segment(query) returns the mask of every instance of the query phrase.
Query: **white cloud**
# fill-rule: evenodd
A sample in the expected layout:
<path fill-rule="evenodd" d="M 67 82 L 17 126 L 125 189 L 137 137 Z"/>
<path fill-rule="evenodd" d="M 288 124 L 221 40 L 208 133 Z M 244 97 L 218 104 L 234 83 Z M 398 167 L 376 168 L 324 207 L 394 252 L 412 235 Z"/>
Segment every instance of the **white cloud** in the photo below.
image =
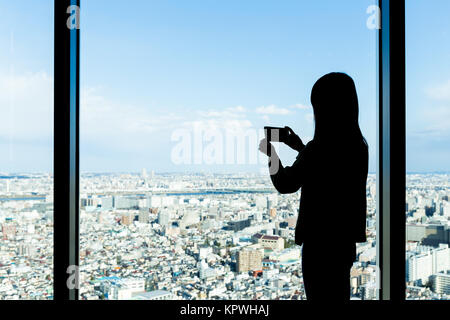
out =
<path fill-rule="evenodd" d="M 136 106 L 114 102 L 102 95 L 99 88 L 83 88 L 81 92 L 80 111 L 80 132 L 82 141 L 115 148 L 118 150 L 145 146 L 146 141 L 151 138 L 157 132 L 170 129 L 178 126 L 182 118 L 174 113 L 156 112 L 145 106 Z M 0 74 L 0 138 L 15 144 L 21 142 L 28 143 L 47 140 L 51 144 L 53 132 L 53 78 L 45 72 L 37 72 L 17 75 Z"/>
<path fill-rule="evenodd" d="M 228 108 L 229 111 L 234 112 L 238 112 L 242 113 L 247 111 L 246 110 L 243 106 L 238 106 L 234 107 Z"/>
<path fill-rule="evenodd" d="M 147 107 L 131 105 L 112 101 L 101 94 L 98 88 L 83 88 L 81 93 L 80 110 L 80 132 L 82 141 L 93 143 L 104 146 L 112 147 L 120 149 L 127 149 L 146 148 L 150 140 L 155 138 L 155 134 L 165 130 L 169 130 L 180 123 L 181 117 L 171 112 L 166 113 L 156 112 Z"/>
<path fill-rule="evenodd" d="M 223 110 L 219 110 L 197 111 L 194 115 L 196 114 L 200 117 L 193 118 L 191 114 L 186 114 L 183 121 L 179 126 L 190 130 L 221 130 L 233 132 L 236 131 L 245 130 L 253 126 L 252 122 L 247 117 L 247 110 L 242 106 L 237 106 L 235 107 L 229 107 Z"/>
<path fill-rule="evenodd" d="M 205 120 L 195 120 L 187 121 L 183 122 L 180 126 L 181 127 L 192 130 L 206 130 L 204 131 L 211 130 L 211 131 L 218 130 L 228 130 L 232 132 L 237 131 L 248 129 L 253 126 L 251 121 L 246 119 L 240 120 L 242 119 L 217 120 L 219 119 L 207 119 Z"/>
<path fill-rule="evenodd" d="M 198 111 L 187 110 L 180 113 L 171 112 L 163 108 L 151 108 L 146 105 L 133 105 L 126 102 L 113 100 L 105 94 L 101 87 L 81 88 L 80 115 L 80 141 L 83 152 L 82 159 L 102 159 L 102 154 L 120 154 L 135 157 L 141 155 L 150 156 L 157 146 L 159 153 L 169 152 L 172 145 L 170 139 L 170 133 L 179 128 L 184 128 L 190 130 L 197 128 L 204 130 L 218 130 L 230 132 L 244 132 L 249 129 L 253 131 L 254 125 L 247 117 L 249 114 L 244 106 L 235 106 L 220 110 Z M 0 74 L 0 138 L 6 141 L 32 143 L 38 140 L 47 141 L 51 149 L 53 130 L 53 79 L 47 72 L 36 72 L 18 75 Z M 259 108 L 259 113 L 268 120 L 268 114 L 287 114 L 292 111 L 272 106 Z"/>
<path fill-rule="evenodd" d="M 277 107 L 276 105 L 271 105 L 267 106 L 263 106 L 256 108 L 256 113 L 262 114 L 273 115 L 286 115 L 291 113 L 291 111 L 289 109 Z"/>
<path fill-rule="evenodd" d="M 426 92 L 429 97 L 433 99 L 438 100 L 450 101 L 450 80 L 440 85 L 439 85 L 427 88 Z"/>
<path fill-rule="evenodd" d="M 298 104 L 297 104 L 290 106 L 290 108 L 302 110 L 308 110 L 312 108 L 311 106 L 305 105 L 300 103 Z"/>
<path fill-rule="evenodd" d="M 428 129 L 437 132 L 444 133 L 448 135 L 450 132 L 450 106 L 440 106 L 442 107 L 429 108 L 425 114 L 425 121 L 429 124 Z"/>
<path fill-rule="evenodd" d="M 450 136 L 450 121 L 447 119 L 450 119 L 450 106 L 441 106 L 439 107 L 434 107 L 422 108 L 423 111 L 421 112 L 420 119 L 421 124 L 420 129 L 412 130 L 409 131 L 409 134 L 416 137 L 426 138 L 443 139 L 441 138 L 448 139 Z"/>
<path fill-rule="evenodd" d="M 314 121 L 314 117 L 313 113 L 307 113 L 305 116 L 306 121 L 309 123 L 313 123 Z"/>
<path fill-rule="evenodd" d="M 158 145 L 166 143 L 167 147 L 171 147 L 171 141 L 167 140 L 171 133 L 178 129 L 211 131 L 218 130 L 227 130 L 231 132 L 238 132 L 252 127 L 252 122 L 245 118 L 246 110 L 243 106 L 230 107 L 223 110 L 196 111 L 186 110 L 181 114 L 177 114 L 163 110 L 157 113 L 149 108 L 118 103 L 104 97 L 97 88 L 82 89 L 81 102 L 81 142 L 94 144 L 109 148 L 113 148 L 118 151 L 123 150 L 150 150 L 155 147 L 156 140 L 160 138 Z M 158 150 L 162 153 L 167 151 Z"/>
<path fill-rule="evenodd" d="M 268 115 L 265 115 L 261 116 L 261 117 L 265 123 L 270 123 L 270 117 Z"/>
<path fill-rule="evenodd" d="M 411 131 L 411 134 L 415 136 L 427 137 L 432 137 L 440 139 L 450 137 L 450 80 L 447 81 L 438 85 L 428 87 L 425 91 L 428 97 L 436 101 L 432 102 L 426 107 L 420 109 L 420 117 L 421 129 Z"/>
<path fill-rule="evenodd" d="M 214 110 L 202 111 L 198 111 L 197 114 L 203 117 L 210 118 L 242 118 L 245 116 L 246 110 L 243 106 L 237 106 L 235 107 L 230 107 L 223 110 Z"/>
<path fill-rule="evenodd" d="M 53 132 L 53 80 L 51 76 L 45 72 L 33 72 L 35 73 L 17 74 L 0 74 L 0 138 L 8 139 L 14 143 L 19 140 L 26 142 L 30 142 L 38 140 L 50 140 Z"/>

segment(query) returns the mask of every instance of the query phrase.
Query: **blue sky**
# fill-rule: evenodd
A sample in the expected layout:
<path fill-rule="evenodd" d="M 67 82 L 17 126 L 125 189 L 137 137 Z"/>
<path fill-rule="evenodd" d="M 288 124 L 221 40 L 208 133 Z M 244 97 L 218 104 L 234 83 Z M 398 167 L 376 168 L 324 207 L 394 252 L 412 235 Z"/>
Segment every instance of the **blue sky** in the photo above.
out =
<path fill-rule="evenodd" d="M 355 79 L 360 101 L 360 125 L 370 145 L 370 171 L 376 170 L 376 31 L 365 27 L 368 16 L 366 9 L 374 0 L 334 1 L 152 1 L 114 2 L 103 0 L 88 1 L 84 0 L 81 9 L 81 169 L 85 171 L 138 171 L 142 168 L 157 171 L 183 171 L 252 172 L 260 170 L 263 162 L 228 165 L 218 163 L 180 164 L 174 162 L 172 153 L 177 143 L 170 136 L 180 131 L 193 133 L 193 126 L 198 125 L 207 132 L 223 133 L 227 130 L 248 130 L 255 132 L 265 125 L 291 126 L 306 143 L 313 135 L 312 111 L 309 99 L 312 86 L 319 77 L 331 71 L 346 72 Z M 0 133 L 0 171 L 50 171 L 52 166 L 52 128 L 53 18 L 52 1 L 40 1 L 39 7 L 33 2 L 0 0 L 0 112 L 3 123 Z M 407 53 L 408 69 L 408 171 L 448 171 L 450 130 L 444 117 L 449 114 L 450 96 L 450 24 L 444 13 L 450 10 L 449 1 L 441 0 L 431 8 L 426 6 L 427 1 L 408 1 Z M 296 154 L 280 146 L 285 163 L 291 162 Z M 191 158 L 195 159 L 197 151 L 193 148 Z"/>
<path fill-rule="evenodd" d="M 407 1 L 406 22 L 406 47 L 407 111 L 407 170 L 412 171 L 450 171 L 450 52 L 450 21 L 447 16 L 450 11 L 450 2 L 445 0 L 433 1 L 413 0 L 415 1 Z"/>

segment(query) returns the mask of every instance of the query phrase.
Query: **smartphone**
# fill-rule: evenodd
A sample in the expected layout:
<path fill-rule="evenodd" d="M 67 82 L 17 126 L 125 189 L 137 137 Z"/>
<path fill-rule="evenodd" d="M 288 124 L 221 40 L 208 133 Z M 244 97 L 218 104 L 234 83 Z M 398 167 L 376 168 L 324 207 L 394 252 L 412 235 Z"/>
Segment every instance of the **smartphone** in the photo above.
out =
<path fill-rule="evenodd" d="M 268 142 L 286 142 L 288 133 L 287 128 L 281 127 L 277 127 L 265 126 L 264 129 L 265 132 L 265 136 Z"/>

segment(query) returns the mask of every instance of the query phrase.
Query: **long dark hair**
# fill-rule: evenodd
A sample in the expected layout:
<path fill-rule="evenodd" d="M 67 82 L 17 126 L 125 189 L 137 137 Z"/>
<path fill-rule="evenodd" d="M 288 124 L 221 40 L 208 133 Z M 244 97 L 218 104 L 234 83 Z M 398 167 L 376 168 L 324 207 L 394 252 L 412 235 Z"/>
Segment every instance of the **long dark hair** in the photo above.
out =
<path fill-rule="evenodd" d="M 345 73 L 334 73 L 327 74 L 321 78 L 314 84 L 311 95 L 311 101 L 314 113 L 315 125 L 314 141 L 326 143 L 353 145 L 360 143 L 367 147 L 367 143 L 360 129 L 358 121 L 359 111 L 358 99 L 355 85 L 353 79 Z"/>

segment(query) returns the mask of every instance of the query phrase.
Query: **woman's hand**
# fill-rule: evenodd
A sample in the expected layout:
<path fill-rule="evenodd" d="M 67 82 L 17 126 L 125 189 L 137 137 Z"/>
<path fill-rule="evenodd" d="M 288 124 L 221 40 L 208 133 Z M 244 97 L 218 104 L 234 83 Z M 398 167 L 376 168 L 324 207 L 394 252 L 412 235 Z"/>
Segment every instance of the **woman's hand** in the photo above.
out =
<path fill-rule="evenodd" d="M 305 145 L 303 143 L 301 139 L 290 127 L 286 126 L 285 127 L 285 128 L 287 132 L 287 136 L 285 144 L 291 148 L 299 152 L 303 149 Z"/>
<path fill-rule="evenodd" d="M 276 152 L 274 148 L 270 142 L 268 142 L 266 138 L 265 138 L 261 140 L 259 146 L 259 151 L 260 151 L 264 154 L 268 156 L 272 156 L 276 154 Z M 270 146 L 270 155 L 268 152 L 268 146 Z"/>

